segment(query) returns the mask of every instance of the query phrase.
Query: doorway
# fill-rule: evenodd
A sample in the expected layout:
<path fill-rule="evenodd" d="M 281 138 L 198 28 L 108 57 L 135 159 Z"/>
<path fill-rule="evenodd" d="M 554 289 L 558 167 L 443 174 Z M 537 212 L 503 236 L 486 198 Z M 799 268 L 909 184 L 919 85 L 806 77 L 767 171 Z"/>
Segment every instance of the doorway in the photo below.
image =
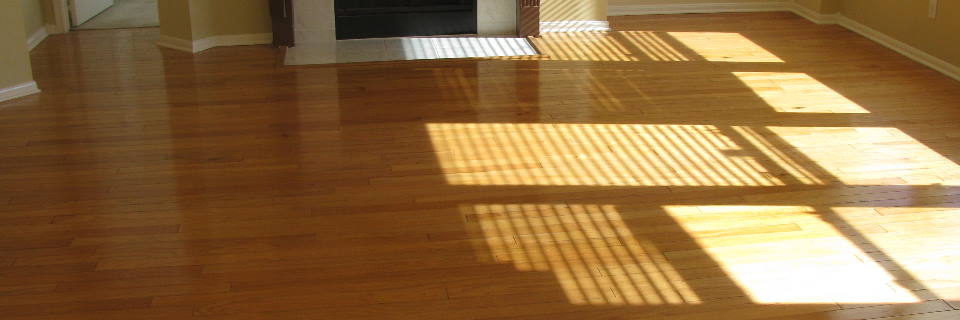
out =
<path fill-rule="evenodd" d="M 160 26 L 157 0 L 50 0 L 53 11 L 54 25 L 53 32 L 62 33 L 77 30 L 113 29 L 152 27 Z"/>
<path fill-rule="evenodd" d="M 127 28 L 154 27 L 159 27 L 159 17 L 157 4 L 157 0 L 94 0 L 92 1 L 70 0 L 80 7 L 78 8 L 71 7 L 74 12 L 83 12 L 84 6 L 88 6 L 88 15 L 72 19 L 73 27 L 78 30 Z M 99 10 L 95 15 L 89 15 L 92 10 Z"/>

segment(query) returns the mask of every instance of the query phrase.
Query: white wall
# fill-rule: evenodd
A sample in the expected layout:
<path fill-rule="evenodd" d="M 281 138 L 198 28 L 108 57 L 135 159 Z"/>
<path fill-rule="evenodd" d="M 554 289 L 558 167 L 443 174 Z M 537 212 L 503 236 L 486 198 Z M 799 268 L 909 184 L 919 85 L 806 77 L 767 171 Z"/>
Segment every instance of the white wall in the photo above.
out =
<path fill-rule="evenodd" d="M 517 18 L 516 0 L 478 0 L 478 33 L 482 35 L 515 35 Z"/>
<path fill-rule="evenodd" d="M 71 10 L 73 21 L 73 25 L 76 26 L 85 22 L 114 5 L 114 0 L 70 0 L 71 6 Z"/>

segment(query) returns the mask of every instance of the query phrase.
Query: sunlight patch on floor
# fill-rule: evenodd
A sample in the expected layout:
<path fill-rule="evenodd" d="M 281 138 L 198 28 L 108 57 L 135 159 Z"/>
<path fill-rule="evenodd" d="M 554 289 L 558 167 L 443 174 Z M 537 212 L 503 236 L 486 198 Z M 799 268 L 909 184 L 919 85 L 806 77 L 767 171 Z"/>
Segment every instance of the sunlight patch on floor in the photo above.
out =
<path fill-rule="evenodd" d="M 671 62 L 692 61 L 696 59 L 687 55 L 681 47 L 677 47 L 664 33 L 641 31 L 615 31 L 606 33 L 582 32 L 548 33 L 532 40 L 550 60 L 593 61 L 648 61 Z"/>
<path fill-rule="evenodd" d="M 787 154 L 779 153 L 779 147 L 766 136 L 757 134 L 745 139 L 736 131 L 724 131 L 709 125 L 629 125 L 607 124 L 508 124 L 430 123 L 427 127 L 445 179 L 450 185 L 639 186 L 784 186 L 784 175 L 789 175 L 791 183 L 818 184 L 818 178 Z M 770 171 L 768 158 L 772 158 L 784 170 Z"/>
<path fill-rule="evenodd" d="M 898 128 L 886 127 L 859 128 L 854 127 L 769 127 L 770 132 L 777 135 L 788 146 L 781 149 L 787 152 L 800 153 L 837 180 L 848 185 L 958 185 L 958 181 L 954 177 L 960 170 L 960 166 L 915 139 Z"/>
<path fill-rule="evenodd" d="M 864 108 L 808 75 L 803 73 L 761 72 L 734 72 L 735 76 L 739 79 L 777 112 L 808 113 L 871 113 Z"/>
<path fill-rule="evenodd" d="M 923 245 L 922 237 L 911 236 L 908 225 L 896 225 L 908 221 L 908 216 L 892 217 L 879 214 L 877 210 L 890 208 L 848 207 L 831 208 L 826 212 L 811 206 L 685 205 L 667 206 L 657 209 L 622 208 L 615 205 L 589 204 L 519 204 L 465 204 L 466 226 L 484 240 L 477 253 L 492 258 L 494 263 L 510 264 L 519 271 L 552 273 L 570 303 L 581 305 L 657 305 L 700 304 L 712 300 L 744 296 L 758 304 L 836 304 L 918 303 L 929 293 L 913 291 L 928 289 L 939 296 L 953 299 L 960 295 L 951 257 L 923 254 L 913 245 Z M 943 252 L 956 244 L 939 244 L 931 252 Z M 898 261 L 910 262 L 910 270 L 899 269 Z M 851 221 L 844 229 L 836 227 L 839 220 Z M 910 237 L 915 239 L 897 242 L 896 237 Z M 878 225 L 892 223 L 890 231 Z M 517 283 L 522 286 L 543 284 Z"/>
<path fill-rule="evenodd" d="M 517 270 L 526 271 L 552 272 L 570 303 L 580 305 L 637 305 L 698 304 L 700 299 L 649 238 L 635 237 L 614 206 L 533 204 L 529 205 L 476 204 L 470 211 L 479 213 L 473 216 L 471 223 L 478 225 L 488 249 L 499 263 L 512 263 Z"/>
<path fill-rule="evenodd" d="M 826 220 L 825 215 L 814 208 L 805 206 L 697 206 L 703 215 L 678 214 L 672 215 L 715 263 L 756 303 L 911 303 L 922 301 L 897 278 L 859 245 L 851 241 L 851 230 L 842 232 Z M 785 229 L 780 232 L 718 236 L 702 231 L 707 224 L 715 228 L 723 226 L 743 228 L 750 225 L 773 230 L 784 223 L 793 226 L 792 230 Z M 837 210 L 838 215 L 863 220 L 877 216 L 870 208 L 851 208 L 847 211 Z M 884 229 L 871 225 L 856 228 L 856 233 L 870 235 L 887 233 Z M 664 211 L 686 213 L 691 206 L 667 206 Z M 684 260 L 691 252 L 668 253 L 670 260 Z"/>
<path fill-rule="evenodd" d="M 698 55 L 701 59 L 716 62 L 739 62 L 741 63 L 752 62 L 780 63 L 785 62 L 778 57 L 739 33 L 707 32 L 668 32 L 667 35 Z"/>
<path fill-rule="evenodd" d="M 672 62 L 707 61 L 716 62 L 758 63 L 783 63 L 784 61 L 739 33 L 693 32 L 614 31 L 602 33 L 587 32 L 548 33 L 532 40 L 549 60 L 631 62 L 643 61 Z"/>
<path fill-rule="evenodd" d="M 529 56 L 539 54 L 526 38 L 502 37 L 461 36 L 459 37 L 409 37 L 343 40 L 326 43 L 304 43 L 286 50 L 285 65 L 298 65 L 394 61 L 473 58 Z"/>

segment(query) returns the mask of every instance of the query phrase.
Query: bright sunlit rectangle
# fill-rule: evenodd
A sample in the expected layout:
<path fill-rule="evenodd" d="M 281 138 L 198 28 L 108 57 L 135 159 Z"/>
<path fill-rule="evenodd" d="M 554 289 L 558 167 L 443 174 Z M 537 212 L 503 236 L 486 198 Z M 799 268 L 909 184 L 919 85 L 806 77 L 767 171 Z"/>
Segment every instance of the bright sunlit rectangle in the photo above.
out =
<path fill-rule="evenodd" d="M 871 127 L 867 128 L 849 127 L 770 127 L 766 128 L 784 143 L 778 149 L 791 153 L 800 153 L 806 161 L 816 164 L 816 169 L 824 171 L 816 174 L 829 176 L 847 185 L 957 185 L 956 177 L 960 174 L 960 166 L 898 128 L 888 127 Z M 746 135 L 749 128 L 743 127 L 737 129 Z"/>
<path fill-rule="evenodd" d="M 674 215 L 678 222 L 728 276 L 756 303 L 842 303 L 861 304 L 884 303 L 913 303 L 922 301 L 893 274 L 877 261 L 878 255 L 866 251 L 859 245 L 851 241 L 851 234 L 859 233 L 869 237 L 875 234 L 886 234 L 887 230 L 871 224 L 856 226 L 842 234 L 829 220 L 840 219 L 826 216 L 812 207 L 800 206 L 745 206 L 699 206 L 702 216 Z M 711 221 L 736 227 L 756 226 L 772 229 L 779 224 L 792 224 L 795 229 L 765 234 L 718 237 L 700 237 L 702 225 Z M 872 208 L 836 208 L 836 214 L 850 220 L 880 219 Z M 684 213 L 690 211 L 690 206 L 667 206 L 664 211 Z M 668 254 L 670 258 L 682 260 L 687 253 Z M 880 245 L 878 250 L 887 250 L 886 246 Z"/>
<path fill-rule="evenodd" d="M 659 250 L 652 240 L 634 234 L 614 206 L 588 205 L 513 204 L 478 204 L 464 210 L 474 214 L 470 222 L 478 225 L 486 244 L 486 248 L 498 263 L 511 264 L 519 271 L 552 273 L 570 303 L 578 305 L 658 305 L 699 304 L 701 300 L 680 274 Z"/>
<path fill-rule="evenodd" d="M 493 257 L 493 262 L 512 265 L 518 271 L 552 273 L 570 303 L 580 305 L 660 305 L 699 304 L 714 300 L 745 296 L 757 304 L 835 304 L 917 303 L 925 300 L 922 295 L 934 294 L 943 299 L 956 299 L 960 294 L 955 288 L 960 281 L 956 258 L 942 254 L 957 247 L 955 233 L 958 209 L 949 207 L 837 207 L 737 205 L 669 205 L 659 209 L 599 204 L 551 204 L 518 203 L 464 205 L 461 209 L 467 217 L 467 228 L 475 231 L 484 244 L 476 246 L 479 254 Z M 928 219 L 938 219 L 953 223 L 941 227 L 923 222 Z"/>
<path fill-rule="evenodd" d="M 638 62 L 642 61 L 667 62 L 684 62 L 699 61 L 757 63 L 784 63 L 780 58 L 738 33 L 702 32 L 614 31 L 602 33 L 583 33 L 573 32 L 547 33 L 533 40 L 549 60 L 600 61 Z"/>
<path fill-rule="evenodd" d="M 426 125 L 438 160 L 431 168 L 439 169 L 444 180 L 451 185 L 576 186 L 759 186 L 812 185 L 839 182 L 849 185 L 868 185 L 872 186 L 955 185 L 960 169 L 955 163 L 897 128 L 819 127 L 771 127 L 690 125 L 457 123 L 431 123 Z M 375 178 L 374 183 L 411 183 L 421 178 L 414 176 Z M 399 171 L 426 169 L 420 164 L 395 164 L 392 169 Z"/>
<path fill-rule="evenodd" d="M 818 180 L 796 162 L 791 162 L 785 154 L 776 154 L 776 147 L 760 135 L 738 143 L 738 131 L 724 131 L 709 125 L 648 125 L 586 124 L 432 123 L 426 125 L 445 180 L 452 185 L 635 186 L 773 186 L 784 185 L 783 174 L 791 175 L 790 182 L 814 185 Z M 775 176 L 758 159 L 774 158 L 785 168 Z M 394 169 L 400 171 L 409 169 L 395 165 Z M 407 178 L 390 178 L 400 183 Z"/>
<path fill-rule="evenodd" d="M 785 62 L 778 57 L 739 33 L 707 32 L 668 32 L 667 34 L 674 40 L 681 44 L 687 49 L 693 52 L 703 60 L 721 62 L 768 62 L 780 63 Z"/>
<path fill-rule="evenodd" d="M 778 112 L 805 113 L 870 113 L 866 109 L 808 75 L 803 73 L 763 72 L 734 72 L 735 76 L 751 89 L 772 108 Z"/>

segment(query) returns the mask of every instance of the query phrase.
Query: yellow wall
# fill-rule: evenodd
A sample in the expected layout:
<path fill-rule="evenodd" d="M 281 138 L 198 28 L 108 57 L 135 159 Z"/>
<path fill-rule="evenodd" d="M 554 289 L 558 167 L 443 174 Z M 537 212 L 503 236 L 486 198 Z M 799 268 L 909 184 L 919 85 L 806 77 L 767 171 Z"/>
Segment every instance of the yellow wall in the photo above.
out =
<path fill-rule="evenodd" d="M 44 9 L 41 3 L 42 0 L 20 0 L 22 5 L 24 26 L 28 37 L 41 28 L 45 28 L 44 15 Z"/>
<path fill-rule="evenodd" d="M 841 3 L 842 0 L 793 0 L 798 4 L 814 11 L 824 14 L 831 14 L 836 13 L 840 11 Z"/>
<path fill-rule="evenodd" d="M 546 22 L 555 21 L 607 21 L 607 12 L 608 0 L 541 0 L 541 20 Z"/>
<path fill-rule="evenodd" d="M 842 5 L 842 0 L 821 0 L 821 13 L 830 14 L 836 13 L 840 12 Z"/>
<path fill-rule="evenodd" d="M 936 19 L 927 18 L 928 6 L 928 1 L 914 0 L 843 0 L 840 13 L 849 18 L 957 66 L 960 66 L 960 0 L 944 0 L 940 1 L 939 13 Z"/>
<path fill-rule="evenodd" d="M 264 0 L 158 0 L 162 35 L 185 40 L 198 40 L 214 36 L 267 33 L 271 33 L 271 22 L 269 12 L 268 1 Z"/>
<path fill-rule="evenodd" d="M 0 1 L 0 45 L 0 65 L 3 69 L 0 73 L 0 88 L 5 88 L 31 81 L 33 80 L 26 40 L 27 35 L 25 29 L 24 13 L 21 1 Z"/>
<path fill-rule="evenodd" d="M 619 6 L 626 5 L 638 5 L 661 4 L 690 4 L 713 3 L 731 3 L 754 2 L 774 2 L 779 0 L 609 0 L 609 5 L 613 6 L 615 5 Z"/>
<path fill-rule="evenodd" d="M 272 31 L 268 2 L 264 0 L 192 0 L 190 6 L 194 40 L 213 36 L 247 34 L 268 33 Z"/>
<path fill-rule="evenodd" d="M 161 34 L 164 36 L 186 40 L 194 40 L 191 22 L 190 11 L 190 0 L 163 0 L 158 2 L 158 7 L 159 13 Z"/>

